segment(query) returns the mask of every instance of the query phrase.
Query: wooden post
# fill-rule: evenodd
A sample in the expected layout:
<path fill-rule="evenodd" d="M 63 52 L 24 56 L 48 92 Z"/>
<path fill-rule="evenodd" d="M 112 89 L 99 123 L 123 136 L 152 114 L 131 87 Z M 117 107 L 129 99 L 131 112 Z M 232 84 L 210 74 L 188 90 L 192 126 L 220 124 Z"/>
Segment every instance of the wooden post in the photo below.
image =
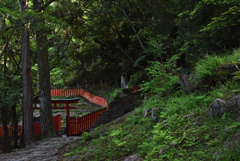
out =
<path fill-rule="evenodd" d="M 153 121 L 157 121 L 156 110 L 157 112 L 156 108 L 153 108 L 152 111 L 152 117 Z"/>
<path fill-rule="evenodd" d="M 186 95 L 190 94 L 193 90 L 193 88 L 188 78 L 187 74 L 180 74 L 179 77 L 180 82 L 183 90 Z"/>
<path fill-rule="evenodd" d="M 150 109 L 144 109 L 143 116 L 143 118 L 146 118 L 148 113 L 148 110 Z"/>
<path fill-rule="evenodd" d="M 68 135 L 67 136 L 71 135 L 70 134 L 70 128 L 71 130 L 70 125 L 70 116 L 69 109 L 69 105 L 70 104 L 66 103 L 66 107 L 67 117 L 67 122 L 68 130 L 67 128 L 68 132 Z"/>

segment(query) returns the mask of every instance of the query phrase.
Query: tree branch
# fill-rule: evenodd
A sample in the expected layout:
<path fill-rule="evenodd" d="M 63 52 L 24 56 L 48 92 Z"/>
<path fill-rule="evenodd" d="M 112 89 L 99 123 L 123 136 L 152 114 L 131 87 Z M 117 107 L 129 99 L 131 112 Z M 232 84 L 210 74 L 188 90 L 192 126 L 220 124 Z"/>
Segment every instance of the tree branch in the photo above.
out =
<path fill-rule="evenodd" d="M 43 10 L 53 2 L 56 0 L 49 0 L 48 2 L 39 7 L 37 11 L 40 12 Z"/>
<path fill-rule="evenodd" d="M 68 43 L 63 53 L 61 58 L 59 59 L 62 59 L 69 46 L 72 39 L 74 35 L 78 29 L 79 28 L 75 29 L 75 30 L 69 39 Z M 57 63 L 52 67 L 48 70 L 50 71 L 56 67 L 59 63 L 60 62 Z"/>
<path fill-rule="evenodd" d="M 0 59 L 6 51 L 7 48 L 9 44 L 9 42 L 11 38 L 16 27 L 15 25 L 10 35 L 7 40 L 6 45 L 5 43 L 4 48 L 1 55 L 0 54 Z"/>
<path fill-rule="evenodd" d="M 125 10 L 119 7 L 117 8 L 120 10 L 124 13 L 124 15 L 126 18 L 128 22 L 131 26 L 135 34 L 136 35 L 139 42 L 143 50 L 145 50 L 145 47 L 144 47 L 142 42 L 139 37 L 136 31 L 136 30 L 132 24 L 125 11 Z"/>
<path fill-rule="evenodd" d="M 119 44 L 117 40 L 115 38 L 115 41 L 117 45 L 124 54 L 129 60 L 131 60 L 132 63 L 136 63 L 135 62 L 127 53 Z M 138 65 L 137 65 L 140 69 L 144 70 L 144 68 L 142 66 Z"/>
<path fill-rule="evenodd" d="M 161 4 L 158 4 L 166 10 L 165 11 L 171 14 L 177 15 L 178 14 L 168 9 L 165 5 Z M 154 8 L 157 4 L 155 5 L 151 4 L 147 1 L 145 2 L 149 3 L 147 4 L 153 7 Z"/>

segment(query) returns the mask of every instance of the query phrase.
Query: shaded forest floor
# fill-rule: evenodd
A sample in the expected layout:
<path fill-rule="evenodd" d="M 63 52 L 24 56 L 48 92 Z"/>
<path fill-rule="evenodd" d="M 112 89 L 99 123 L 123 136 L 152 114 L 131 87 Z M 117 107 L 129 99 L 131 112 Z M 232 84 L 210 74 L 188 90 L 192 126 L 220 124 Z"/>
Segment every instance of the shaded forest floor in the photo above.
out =
<path fill-rule="evenodd" d="M 185 95 L 180 87 L 176 92 L 169 97 L 161 97 L 158 95 L 152 95 L 148 100 L 144 100 L 143 104 L 130 113 L 125 116 L 115 120 L 92 131 L 83 133 L 78 141 L 65 147 L 59 151 L 58 156 L 62 161 L 75 160 L 79 160 L 83 161 L 92 160 L 123 160 L 128 157 L 136 154 L 145 160 L 222 160 L 240 160 L 240 150 L 239 146 L 240 140 L 240 130 L 239 117 L 233 117 L 232 113 L 226 110 L 222 117 L 212 117 L 207 112 L 211 106 L 212 102 L 217 98 L 227 100 L 234 98 L 239 95 L 234 91 L 239 88 L 239 83 L 231 83 L 229 82 L 207 90 L 207 92 L 196 91 L 189 95 Z M 157 120 L 153 121 L 151 112 L 155 107 Z M 143 114 L 147 108 L 149 110 L 145 118 Z"/>

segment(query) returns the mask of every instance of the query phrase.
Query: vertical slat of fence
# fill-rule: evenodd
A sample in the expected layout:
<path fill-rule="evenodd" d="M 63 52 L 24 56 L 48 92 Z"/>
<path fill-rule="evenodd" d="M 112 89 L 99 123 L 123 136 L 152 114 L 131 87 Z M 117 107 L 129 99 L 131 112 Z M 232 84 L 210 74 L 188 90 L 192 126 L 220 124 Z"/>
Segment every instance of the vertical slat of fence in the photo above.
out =
<path fill-rule="evenodd" d="M 81 123 L 81 117 L 78 117 L 77 128 L 77 133 L 80 134 L 81 132 L 81 127 L 80 129 Z"/>
<path fill-rule="evenodd" d="M 89 116 L 91 115 L 87 114 L 86 123 L 86 129 L 84 130 L 87 130 L 89 126 Z"/>
<path fill-rule="evenodd" d="M 69 136 L 73 135 L 71 133 L 72 129 L 71 131 L 71 127 L 72 121 L 71 123 L 71 118 L 68 118 L 68 115 L 67 118 L 67 125 L 68 129 L 67 127 L 68 132 L 67 130 L 68 136 Z"/>
<path fill-rule="evenodd" d="M 87 116 L 85 116 L 84 119 L 84 132 L 87 128 Z"/>
<path fill-rule="evenodd" d="M 79 117 L 76 117 L 76 126 L 75 124 L 76 128 L 76 134 L 78 134 L 79 133 L 78 128 L 79 130 L 78 125 Z"/>
<path fill-rule="evenodd" d="M 84 131 L 84 117 L 82 117 L 81 124 L 81 131 Z"/>
<path fill-rule="evenodd" d="M 89 127 L 90 129 L 93 124 L 93 119 L 94 113 L 91 113 L 90 116 L 89 121 L 90 127 Z"/>
<path fill-rule="evenodd" d="M 79 120 L 79 124 L 78 129 L 79 127 L 79 132 L 82 133 L 82 117 L 80 117 Z"/>
<path fill-rule="evenodd" d="M 74 135 L 75 133 L 75 127 L 74 129 L 75 122 L 75 118 L 73 117 L 69 120 L 71 120 L 70 123 L 71 131 L 71 135 Z"/>
<path fill-rule="evenodd" d="M 0 127 L 0 136 L 4 136 L 4 131 L 3 127 Z"/>
<path fill-rule="evenodd" d="M 81 117 L 80 122 L 80 130 L 81 132 L 85 130 L 82 129 L 84 128 L 83 124 L 84 126 L 84 117 Z"/>
<path fill-rule="evenodd" d="M 82 117 L 84 118 L 83 123 L 83 131 L 85 131 L 86 125 L 86 116 Z"/>
<path fill-rule="evenodd" d="M 88 122 L 89 114 L 87 114 L 85 122 L 85 129 L 83 130 L 87 130 L 88 128 Z"/>
<path fill-rule="evenodd" d="M 75 116 L 74 120 L 73 133 L 74 134 L 76 134 L 76 120 L 77 120 Z"/>

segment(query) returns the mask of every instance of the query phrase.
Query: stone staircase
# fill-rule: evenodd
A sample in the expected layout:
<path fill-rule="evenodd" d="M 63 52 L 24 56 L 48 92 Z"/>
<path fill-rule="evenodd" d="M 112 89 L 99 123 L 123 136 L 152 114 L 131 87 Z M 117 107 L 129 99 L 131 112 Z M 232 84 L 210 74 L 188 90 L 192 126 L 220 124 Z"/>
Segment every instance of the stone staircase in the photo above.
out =
<path fill-rule="evenodd" d="M 110 122 L 128 113 L 141 105 L 143 98 L 143 97 L 140 92 L 136 92 L 134 93 L 130 93 L 125 96 L 121 97 L 116 97 L 109 105 L 109 109 L 101 114 L 98 119 L 89 130 L 90 131 L 100 126 Z"/>

